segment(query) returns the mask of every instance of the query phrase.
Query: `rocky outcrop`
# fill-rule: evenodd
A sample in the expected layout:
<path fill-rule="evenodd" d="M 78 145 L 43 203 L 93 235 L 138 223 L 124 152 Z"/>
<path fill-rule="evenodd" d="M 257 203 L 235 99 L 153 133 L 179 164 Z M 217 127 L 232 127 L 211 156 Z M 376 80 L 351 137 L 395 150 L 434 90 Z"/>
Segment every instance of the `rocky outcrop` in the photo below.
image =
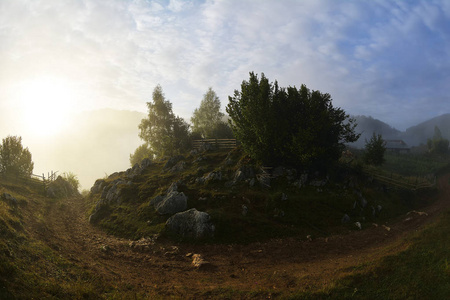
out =
<path fill-rule="evenodd" d="M 137 176 L 141 175 L 143 172 L 145 170 L 150 166 L 152 165 L 152 161 L 148 158 L 144 158 L 139 164 L 137 163 L 131 168 L 126 171 L 125 173 L 128 178 L 133 179 Z"/>
<path fill-rule="evenodd" d="M 99 202 L 97 202 L 92 215 L 88 218 L 91 223 L 97 221 L 101 212 L 106 208 L 111 205 L 115 205 L 120 204 L 124 200 L 122 191 L 125 186 L 133 184 L 131 181 L 126 181 L 119 178 L 109 183 L 105 183 L 107 182 L 103 180 L 97 180 L 93 187 L 91 189 L 91 194 L 94 190 L 97 192 L 102 187 L 102 191 Z"/>
<path fill-rule="evenodd" d="M 155 210 L 161 215 L 170 214 L 174 214 L 183 211 L 187 209 L 187 196 L 182 192 L 178 192 L 178 186 L 182 183 L 178 182 L 173 182 L 167 191 L 166 194 L 162 194 L 157 196 L 150 201 L 149 205 L 154 206 Z"/>
<path fill-rule="evenodd" d="M 168 214 L 172 215 L 185 210 L 187 209 L 187 198 L 183 192 L 173 191 L 165 196 L 164 198 L 155 205 L 155 209 L 159 214 L 164 215 Z"/>
<path fill-rule="evenodd" d="M 170 158 L 168 160 L 164 166 L 164 168 L 162 169 L 169 170 L 173 167 L 179 162 L 185 159 L 186 158 L 182 155 L 178 155 Z"/>
<path fill-rule="evenodd" d="M 214 236 L 215 226 L 212 224 L 210 215 L 208 213 L 199 211 L 193 208 L 186 211 L 178 213 L 169 218 L 166 223 L 167 228 L 172 231 L 184 238 L 192 238 L 197 239 L 210 238 Z"/>
<path fill-rule="evenodd" d="M 79 194 L 77 190 L 67 181 L 62 177 L 58 175 L 57 179 L 49 184 L 46 190 L 46 196 L 52 198 L 71 197 Z"/>

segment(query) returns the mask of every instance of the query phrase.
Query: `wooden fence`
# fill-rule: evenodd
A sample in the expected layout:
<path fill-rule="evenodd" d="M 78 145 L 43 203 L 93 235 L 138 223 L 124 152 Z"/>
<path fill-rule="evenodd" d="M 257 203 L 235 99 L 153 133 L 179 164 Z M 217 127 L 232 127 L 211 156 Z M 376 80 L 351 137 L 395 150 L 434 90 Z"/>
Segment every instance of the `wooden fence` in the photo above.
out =
<path fill-rule="evenodd" d="M 370 169 L 366 168 L 364 171 L 369 175 L 375 180 L 381 183 L 398 188 L 406 189 L 411 190 L 416 190 L 434 188 L 436 185 L 436 176 L 432 175 L 407 177 L 392 173 L 385 173 L 378 170 Z"/>
<path fill-rule="evenodd" d="M 218 148 L 223 149 L 232 149 L 236 147 L 238 143 L 237 143 L 236 139 L 203 139 L 199 140 L 194 140 L 193 143 L 193 148 L 195 149 L 199 149 L 202 145 L 207 144 L 213 145 Z"/>
<path fill-rule="evenodd" d="M 41 173 L 43 174 L 41 175 L 32 174 L 31 177 L 32 180 L 36 180 L 42 183 L 44 188 L 44 191 L 46 191 L 49 184 L 54 181 L 56 180 L 58 171 L 54 172 L 52 171 L 47 173 L 47 177 L 45 177 L 45 173 Z"/>

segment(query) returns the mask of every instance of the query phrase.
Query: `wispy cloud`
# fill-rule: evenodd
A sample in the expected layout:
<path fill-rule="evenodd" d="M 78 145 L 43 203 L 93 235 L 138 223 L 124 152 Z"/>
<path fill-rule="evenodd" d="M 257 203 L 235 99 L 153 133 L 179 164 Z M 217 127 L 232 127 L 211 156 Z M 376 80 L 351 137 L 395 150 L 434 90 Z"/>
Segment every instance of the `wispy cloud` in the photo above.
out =
<path fill-rule="evenodd" d="M 282 86 L 306 84 L 311 88 L 331 93 L 336 104 L 353 114 L 365 114 L 374 116 L 401 128 L 448 110 L 447 101 L 450 70 L 450 6 L 447 1 L 430 1 L 398 2 L 381 0 L 377 1 L 251 1 L 104 1 L 96 0 L 74 1 L 20 1 L 0 1 L 0 95 L 6 100 L 8 87 L 17 80 L 46 73 L 52 73 L 77 82 L 80 92 L 79 107 L 84 108 L 113 107 L 146 111 L 145 102 L 150 100 L 152 90 L 158 82 L 174 105 L 174 110 L 188 119 L 210 85 L 216 90 L 225 106 L 227 99 L 247 76 L 249 71 L 263 72 L 272 80 L 277 79 Z"/>

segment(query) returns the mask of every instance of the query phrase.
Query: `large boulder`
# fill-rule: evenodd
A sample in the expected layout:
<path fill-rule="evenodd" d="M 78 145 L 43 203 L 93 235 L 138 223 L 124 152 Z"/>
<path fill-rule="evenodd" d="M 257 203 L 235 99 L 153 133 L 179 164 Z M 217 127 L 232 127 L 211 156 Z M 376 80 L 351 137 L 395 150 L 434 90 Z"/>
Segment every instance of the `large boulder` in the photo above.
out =
<path fill-rule="evenodd" d="M 104 187 L 105 181 L 104 179 L 97 179 L 92 187 L 91 186 L 90 193 L 92 194 L 96 194 L 100 192 L 101 192 Z"/>
<path fill-rule="evenodd" d="M 187 209 L 187 197 L 182 191 L 181 193 L 177 191 L 173 191 L 169 193 L 163 198 L 158 198 L 161 200 L 156 203 L 155 208 L 158 213 L 162 215 L 168 214 L 172 215 L 185 210 Z"/>
<path fill-rule="evenodd" d="M 179 235 L 185 238 L 192 238 L 196 239 L 209 238 L 214 236 L 215 226 L 212 224 L 210 215 L 205 212 L 199 211 L 193 208 L 186 211 L 177 213 L 168 219 L 166 223 L 167 228 Z"/>

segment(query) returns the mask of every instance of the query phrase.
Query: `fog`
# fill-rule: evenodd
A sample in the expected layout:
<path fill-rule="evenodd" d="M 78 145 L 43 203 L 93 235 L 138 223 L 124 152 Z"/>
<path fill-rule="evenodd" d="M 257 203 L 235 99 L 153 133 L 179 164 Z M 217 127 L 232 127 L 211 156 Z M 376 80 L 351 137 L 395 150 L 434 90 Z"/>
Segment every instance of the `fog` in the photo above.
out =
<path fill-rule="evenodd" d="M 33 132 L 28 132 L 24 129 L 20 121 L 16 121 L 12 116 L 8 118 L 2 118 L 0 124 L 0 135 L 2 139 L 9 135 L 17 135 L 22 136 L 22 144 L 30 150 L 34 164 L 33 173 L 38 175 L 47 174 L 52 171 L 61 174 L 65 172 L 71 172 L 77 175 L 81 185 L 80 190 L 90 188 L 96 180 L 117 171 L 125 170 L 130 167 L 129 156 L 142 142 L 138 136 L 138 125 L 145 114 L 140 112 L 124 111 L 109 109 L 103 109 L 78 113 L 67 120 L 62 129 L 53 135 L 38 135 Z"/>

